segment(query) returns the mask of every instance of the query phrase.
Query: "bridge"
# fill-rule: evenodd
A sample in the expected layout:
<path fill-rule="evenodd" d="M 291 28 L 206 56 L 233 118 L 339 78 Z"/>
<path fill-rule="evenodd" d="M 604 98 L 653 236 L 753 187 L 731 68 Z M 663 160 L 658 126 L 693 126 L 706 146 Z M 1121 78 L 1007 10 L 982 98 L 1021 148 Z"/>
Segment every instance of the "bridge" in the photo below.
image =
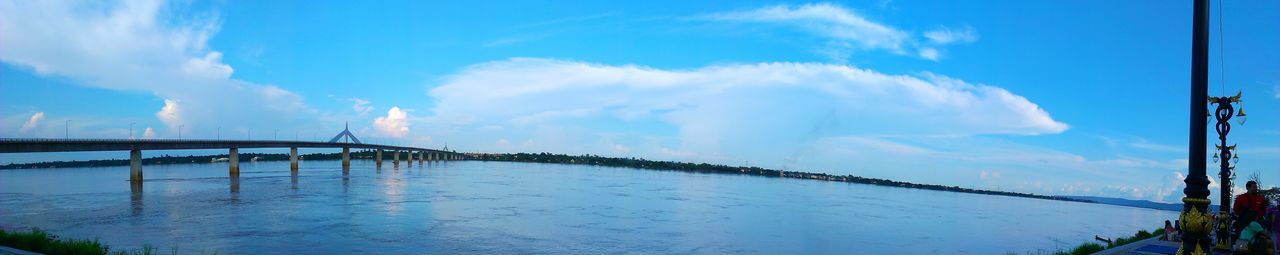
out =
<path fill-rule="evenodd" d="M 344 130 L 328 142 L 277 140 L 217 140 L 165 139 L 24 139 L 0 138 L 0 153 L 76 152 L 93 151 L 129 151 L 131 173 L 129 181 L 139 183 L 143 180 L 141 150 L 228 149 L 229 174 L 233 177 L 239 176 L 238 150 L 242 148 L 290 148 L 290 166 L 292 173 L 296 175 L 298 170 L 298 148 L 341 148 L 342 168 L 347 169 L 350 165 L 350 148 L 376 150 L 375 155 L 376 167 L 381 167 L 384 151 L 391 151 L 394 166 L 398 167 L 401 151 L 407 155 L 406 164 L 411 166 L 416 152 L 418 164 L 428 161 L 462 160 L 467 158 L 465 154 L 442 150 L 403 146 L 371 144 L 360 143 L 348 130 Z"/>

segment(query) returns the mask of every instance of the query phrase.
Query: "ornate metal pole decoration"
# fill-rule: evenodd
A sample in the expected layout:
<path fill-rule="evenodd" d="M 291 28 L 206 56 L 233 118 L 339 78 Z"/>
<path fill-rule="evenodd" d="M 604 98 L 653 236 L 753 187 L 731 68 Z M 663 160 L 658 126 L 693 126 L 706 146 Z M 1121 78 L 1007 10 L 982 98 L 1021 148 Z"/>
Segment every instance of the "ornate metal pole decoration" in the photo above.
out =
<path fill-rule="evenodd" d="M 1227 145 L 1226 138 L 1231 129 L 1230 121 L 1235 111 L 1233 104 L 1241 103 L 1241 92 L 1234 96 L 1228 97 L 1208 97 L 1209 104 L 1217 106 L 1213 116 L 1216 120 L 1216 130 L 1220 144 L 1215 145 L 1216 151 L 1213 157 L 1213 161 L 1220 164 L 1220 205 L 1217 234 L 1218 237 L 1231 237 L 1230 227 L 1233 223 L 1231 219 L 1231 190 L 1235 173 L 1233 164 L 1239 162 L 1239 157 L 1235 153 L 1236 145 Z M 1225 250 L 1230 249 L 1230 238 L 1218 238 L 1215 248 Z M 1246 116 L 1242 106 L 1237 116 L 1239 124 L 1243 125 Z"/>
<path fill-rule="evenodd" d="M 1209 4 L 1208 0 L 1195 0 L 1193 6 L 1193 31 L 1190 106 L 1190 125 L 1188 165 L 1188 174 L 1184 182 L 1184 207 L 1179 218 L 1180 227 L 1183 232 L 1183 242 L 1179 247 L 1178 254 L 1205 254 L 1212 250 L 1212 243 L 1208 236 L 1210 227 L 1211 216 L 1208 212 L 1209 199 L 1208 180 L 1206 173 L 1207 120 L 1204 116 L 1208 115 L 1204 100 L 1208 97 L 1207 77 L 1208 61 L 1208 24 Z"/>

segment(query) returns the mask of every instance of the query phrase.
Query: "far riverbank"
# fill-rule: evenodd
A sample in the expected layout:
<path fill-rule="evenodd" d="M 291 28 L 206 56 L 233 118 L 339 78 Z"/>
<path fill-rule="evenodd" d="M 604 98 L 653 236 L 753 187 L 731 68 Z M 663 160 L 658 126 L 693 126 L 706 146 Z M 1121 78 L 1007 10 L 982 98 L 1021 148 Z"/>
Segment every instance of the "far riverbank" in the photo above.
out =
<path fill-rule="evenodd" d="M 822 173 L 768 169 L 758 167 L 732 166 L 714 164 L 665 161 L 657 161 L 635 158 L 625 158 L 605 157 L 594 155 L 573 155 L 542 153 L 521 153 L 509 154 L 469 153 L 472 160 L 539 163 L 609 166 L 653 170 L 745 175 L 768 177 L 831 181 L 906 188 L 1029 198 L 1088 203 L 1096 203 L 1095 201 L 1064 196 L 1056 196 L 1004 191 L 986 190 L 934 184 L 923 184 L 885 179 L 871 178 L 849 175 L 834 175 Z M 128 166 L 129 162 L 125 159 L 68 161 L 44 162 L 0 165 L 0 169 L 25 169 Z M 214 163 L 225 160 L 226 154 L 199 156 L 171 156 L 167 155 L 142 159 L 144 165 L 189 164 Z M 253 153 L 241 153 L 239 158 L 249 161 L 289 161 L 289 154 Z M 313 153 L 300 155 L 302 160 L 336 160 L 341 158 L 340 153 Z M 351 152 L 352 159 L 373 159 L 376 155 L 374 150 L 361 150 Z M 388 156 L 384 154 L 384 160 L 388 160 Z"/>

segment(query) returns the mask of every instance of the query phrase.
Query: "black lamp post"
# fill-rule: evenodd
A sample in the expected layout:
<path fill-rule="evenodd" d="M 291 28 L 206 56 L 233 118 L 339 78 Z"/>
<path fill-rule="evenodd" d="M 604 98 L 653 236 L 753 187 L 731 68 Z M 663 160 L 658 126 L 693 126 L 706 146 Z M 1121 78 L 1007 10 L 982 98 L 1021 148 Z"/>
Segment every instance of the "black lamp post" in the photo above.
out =
<path fill-rule="evenodd" d="M 1238 117 L 1237 121 L 1241 125 L 1245 124 L 1246 116 L 1242 108 L 1241 92 L 1234 96 L 1228 97 L 1208 97 L 1208 103 L 1217 106 L 1213 116 L 1216 120 L 1216 129 L 1220 143 L 1215 145 L 1217 152 L 1213 157 L 1213 161 L 1220 164 L 1220 205 L 1217 234 L 1220 238 L 1216 241 L 1218 249 L 1230 249 L 1230 238 L 1222 238 L 1231 236 L 1230 227 L 1233 223 L 1230 217 L 1231 207 L 1230 209 L 1234 172 L 1234 163 L 1238 163 L 1239 157 L 1235 153 L 1236 145 L 1227 145 L 1226 138 L 1230 131 L 1231 127 L 1230 121 L 1233 116 Z M 1232 104 L 1241 104 L 1241 108 L 1237 114 Z"/>
<path fill-rule="evenodd" d="M 1208 179 L 1206 175 L 1206 166 L 1207 120 L 1204 116 L 1208 115 L 1204 100 L 1209 96 L 1207 83 L 1209 30 L 1208 26 L 1209 0 L 1194 0 L 1193 4 L 1192 59 L 1191 64 L 1189 126 L 1188 174 L 1184 182 L 1184 206 L 1179 217 L 1180 228 L 1183 233 L 1182 243 L 1179 247 L 1177 254 L 1206 254 L 1212 251 L 1212 243 L 1208 236 L 1210 229 L 1212 215 L 1208 211 L 1209 200 Z"/>

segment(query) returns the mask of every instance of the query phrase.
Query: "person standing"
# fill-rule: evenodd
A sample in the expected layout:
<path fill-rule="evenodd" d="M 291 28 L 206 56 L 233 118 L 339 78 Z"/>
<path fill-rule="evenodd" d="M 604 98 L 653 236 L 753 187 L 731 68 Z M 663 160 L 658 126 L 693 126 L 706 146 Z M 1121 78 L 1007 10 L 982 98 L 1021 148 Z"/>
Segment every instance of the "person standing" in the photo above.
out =
<path fill-rule="evenodd" d="M 1235 216 L 1234 224 L 1232 224 L 1234 234 L 1233 237 L 1238 236 L 1245 227 L 1257 220 L 1265 214 L 1268 202 L 1265 198 L 1258 193 L 1257 181 L 1250 181 L 1246 182 L 1246 193 L 1236 196 L 1232 207 L 1232 211 Z"/>

